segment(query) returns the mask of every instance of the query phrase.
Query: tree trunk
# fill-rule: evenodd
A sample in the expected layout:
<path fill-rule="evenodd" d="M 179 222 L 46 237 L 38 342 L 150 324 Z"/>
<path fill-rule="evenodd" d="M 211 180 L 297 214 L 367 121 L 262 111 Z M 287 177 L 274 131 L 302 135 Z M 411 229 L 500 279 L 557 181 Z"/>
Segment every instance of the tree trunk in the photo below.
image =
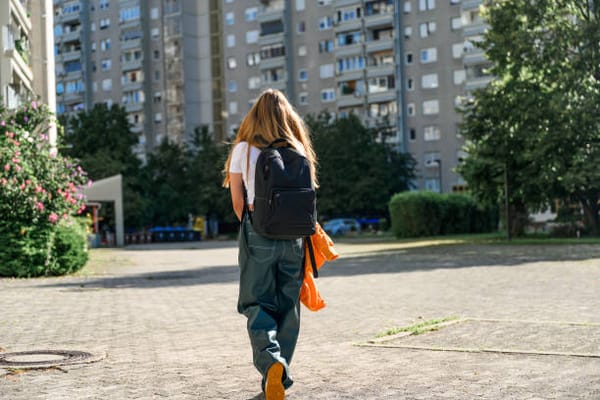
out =
<path fill-rule="evenodd" d="M 581 196 L 581 204 L 583 209 L 584 215 L 584 222 L 586 230 L 593 236 L 600 236 L 600 207 L 598 203 L 599 197 L 597 193 L 594 193 L 587 196 Z"/>
<path fill-rule="evenodd" d="M 510 219 L 511 237 L 520 237 L 524 236 L 526 228 L 529 222 L 529 217 L 527 208 L 524 203 L 520 200 L 513 200 L 510 205 Z"/>

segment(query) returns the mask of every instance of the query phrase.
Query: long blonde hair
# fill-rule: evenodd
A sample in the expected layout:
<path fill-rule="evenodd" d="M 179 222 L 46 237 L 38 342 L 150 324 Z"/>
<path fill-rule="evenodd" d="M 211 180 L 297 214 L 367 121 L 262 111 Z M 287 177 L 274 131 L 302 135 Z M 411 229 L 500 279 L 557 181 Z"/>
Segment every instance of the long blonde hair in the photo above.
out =
<path fill-rule="evenodd" d="M 242 121 L 224 166 L 224 177 L 223 186 L 228 187 L 230 182 L 229 171 L 233 148 L 240 142 L 245 141 L 250 145 L 260 148 L 282 137 L 295 146 L 302 145 L 307 159 L 309 160 L 311 176 L 316 188 L 318 185 L 316 171 L 316 155 L 314 151 L 308 130 L 302 119 L 288 101 L 283 93 L 275 89 L 264 90 Z"/>

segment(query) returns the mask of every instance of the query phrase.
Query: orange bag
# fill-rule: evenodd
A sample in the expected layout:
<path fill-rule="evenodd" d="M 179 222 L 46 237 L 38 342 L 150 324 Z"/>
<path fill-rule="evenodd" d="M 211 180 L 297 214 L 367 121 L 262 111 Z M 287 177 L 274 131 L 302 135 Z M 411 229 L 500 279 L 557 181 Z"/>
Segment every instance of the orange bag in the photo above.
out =
<path fill-rule="evenodd" d="M 300 300 L 310 311 L 317 311 L 325 307 L 326 303 L 322 298 L 318 290 L 313 272 L 313 268 L 307 244 L 305 242 L 305 261 L 304 265 L 305 271 L 304 278 L 300 293 Z M 333 246 L 334 244 L 330 237 L 325 232 L 317 222 L 315 233 L 310 238 L 312 243 L 315 265 L 318 271 L 327 261 L 338 259 L 339 255 Z"/>

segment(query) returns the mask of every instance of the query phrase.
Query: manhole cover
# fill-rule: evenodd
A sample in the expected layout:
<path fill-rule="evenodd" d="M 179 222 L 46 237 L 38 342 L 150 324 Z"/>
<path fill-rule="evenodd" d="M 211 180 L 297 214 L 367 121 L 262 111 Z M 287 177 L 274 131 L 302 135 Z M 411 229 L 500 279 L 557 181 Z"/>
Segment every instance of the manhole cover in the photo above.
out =
<path fill-rule="evenodd" d="M 85 363 L 93 363 L 105 358 L 106 354 L 92 354 L 87 352 L 77 351 L 55 350 L 40 350 L 36 351 L 30 351 L 6 353 L 0 353 L 0 367 L 21 368 L 19 369 L 32 368 L 41 368 L 67 365 Z"/>

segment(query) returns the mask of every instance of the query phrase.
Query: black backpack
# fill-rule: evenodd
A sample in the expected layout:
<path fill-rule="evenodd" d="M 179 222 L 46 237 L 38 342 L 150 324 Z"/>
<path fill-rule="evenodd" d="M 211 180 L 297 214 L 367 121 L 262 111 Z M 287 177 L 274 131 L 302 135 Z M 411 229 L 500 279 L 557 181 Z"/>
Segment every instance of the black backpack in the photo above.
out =
<path fill-rule="evenodd" d="M 280 138 L 263 148 L 257 160 L 255 176 L 255 190 L 254 211 L 251 219 L 254 230 L 262 236 L 273 239 L 295 239 L 309 236 L 315 233 L 316 215 L 316 194 L 311 175 L 309 161 L 284 139 Z M 277 146 L 275 145 L 288 144 L 285 146 Z"/>

